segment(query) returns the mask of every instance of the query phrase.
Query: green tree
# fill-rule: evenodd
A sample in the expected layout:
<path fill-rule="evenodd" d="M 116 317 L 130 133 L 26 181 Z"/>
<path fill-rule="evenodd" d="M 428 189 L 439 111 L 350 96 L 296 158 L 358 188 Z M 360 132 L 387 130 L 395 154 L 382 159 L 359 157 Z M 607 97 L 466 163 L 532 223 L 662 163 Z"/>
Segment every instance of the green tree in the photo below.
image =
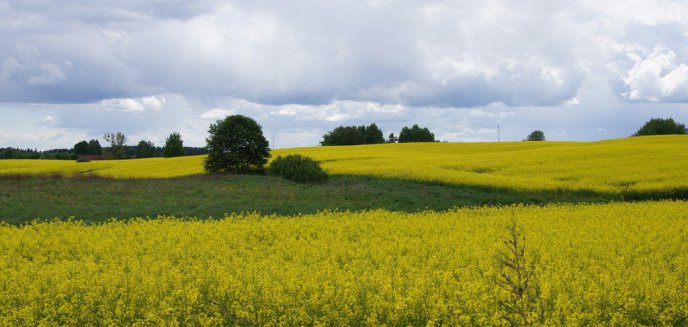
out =
<path fill-rule="evenodd" d="M 209 136 L 206 140 L 207 144 L 208 155 L 204 163 L 204 167 L 206 171 L 213 172 L 243 174 L 253 171 L 263 171 L 263 167 L 267 162 L 270 156 L 269 147 L 269 143 L 264 136 L 260 125 L 254 120 L 248 117 L 241 115 L 232 115 L 209 126 Z"/>
<path fill-rule="evenodd" d="M 75 153 L 78 155 L 82 155 L 89 154 L 89 144 L 87 141 L 83 140 L 75 144 L 73 148 L 74 153 Z"/>
<path fill-rule="evenodd" d="M 136 157 L 139 158 L 147 158 L 154 157 L 156 154 L 156 149 L 153 143 L 150 141 L 141 140 L 136 147 Z"/>
<path fill-rule="evenodd" d="M 531 132 L 524 141 L 546 141 L 544 133 L 540 130 L 536 130 L 532 132 Z"/>
<path fill-rule="evenodd" d="M 120 132 L 114 133 L 106 133 L 103 138 L 107 142 L 110 144 L 109 150 L 112 155 L 115 159 L 120 159 L 125 157 L 125 149 L 124 145 L 126 142 L 126 136 Z"/>
<path fill-rule="evenodd" d="M 340 126 L 331 131 L 324 135 L 323 139 L 320 143 L 324 146 L 345 145 L 357 145 L 364 144 L 365 138 L 363 131 L 360 127 L 352 126 Z"/>
<path fill-rule="evenodd" d="M 323 140 L 319 143 L 324 146 L 346 145 L 376 144 L 385 142 L 383 134 L 377 125 L 374 123 L 368 126 L 360 125 L 362 126 L 340 126 L 334 129 L 334 130 L 323 135 Z"/>
<path fill-rule="evenodd" d="M 88 142 L 88 152 L 87 154 L 97 155 L 101 155 L 102 153 L 102 147 L 97 139 L 93 139 Z"/>
<path fill-rule="evenodd" d="M 680 124 L 676 122 L 671 118 L 666 119 L 658 118 L 654 118 L 645 123 L 633 136 L 658 135 L 681 134 L 686 134 L 687 132 L 686 128 L 684 124 Z"/>
<path fill-rule="evenodd" d="M 395 135 L 394 133 L 390 133 L 386 142 L 389 143 L 395 143 L 399 140 L 398 139 Z"/>
<path fill-rule="evenodd" d="M 179 133 L 178 132 L 174 132 L 169 135 L 166 141 L 163 152 L 163 157 L 176 157 L 185 155 L 184 147 L 183 146 L 183 142 Z"/>
<path fill-rule="evenodd" d="M 416 142 L 435 142 L 435 136 L 427 127 L 421 128 L 415 123 L 411 128 L 403 127 L 399 135 L 398 140 L 399 143 Z"/>
<path fill-rule="evenodd" d="M 384 143 L 385 141 L 382 130 L 374 123 L 372 123 L 372 124 L 364 128 L 364 143 L 367 144 L 375 144 Z"/>

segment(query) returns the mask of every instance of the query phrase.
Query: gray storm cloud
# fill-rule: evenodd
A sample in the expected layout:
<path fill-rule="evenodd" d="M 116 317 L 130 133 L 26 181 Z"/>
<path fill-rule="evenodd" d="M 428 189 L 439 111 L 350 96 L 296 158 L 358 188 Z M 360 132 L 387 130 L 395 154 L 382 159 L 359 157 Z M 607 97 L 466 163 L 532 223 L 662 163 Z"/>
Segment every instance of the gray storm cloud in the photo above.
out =
<path fill-rule="evenodd" d="M 264 120 L 265 128 L 287 136 L 282 144 L 315 144 L 320 133 L 337 124 L 376 121 L 388 124 L 391 132 L 406 123 L 422 122 L 437 129 L 450 140 L 489 139 L 496 123 L 514 126 L 514 135 L 550 125 L 562 136 L 589 139 L 622 135 L 619 128 L 604 120 L 616 115 L 636 123 L 649 116 L 672 113 L 679 118 L 685 116 L 688 99 L 688 3 L 681 1 L 591 1 L 500 0 L 478 1 L 250 1 L 108 1 L 90 2 L 67 0 L 58 2 L 40 1 L 0 1 L 0 107 L 5 113 L 3 140 L 15 140 L 12 135 L 27 135 L 15 125 L 40 126 L 48 133 L 62 128 L 66 135 L 84 133 L 95 134 L 117 127 L 160 140 L 169 129 L 187 131 L 188 136 L 202 142 L 208 119 L 231 113 L 247 113 Z M 558 122 L 563 115 L 587 132 L 560 132 L 568 127 Z M 618 114 L 640 106 L 646 108 L 633 114 Z M 39 102 L 42 109 L 26 109 Z"/>

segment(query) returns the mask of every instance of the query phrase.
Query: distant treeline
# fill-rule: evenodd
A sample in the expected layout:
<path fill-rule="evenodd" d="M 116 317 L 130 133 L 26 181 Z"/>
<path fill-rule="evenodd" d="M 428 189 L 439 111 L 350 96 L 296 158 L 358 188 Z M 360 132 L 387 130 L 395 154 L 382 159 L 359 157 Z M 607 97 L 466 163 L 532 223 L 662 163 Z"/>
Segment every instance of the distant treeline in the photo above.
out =
<path fill-rule="evenodd" d="M 319 143 L 324 146 L 343 145 L 359 145 L 368 144 L 391 143 L 424 142 L 439 142 L 435 139 L 435 135 L 426 127 L 422 128 L 415 124 L 411 127 L 403 127 L 398 137 L 392 132 L 387 139 L 384 138 L 382 130 L 374 123 L 368 126 L 340 126 L 322 136 L 323 140 Z"/>
<path fill-rule="evenodd" d="M 86 153 L 78 153 L 73 149 L 52 149 L 43 151 L 39 151 L 35 149 L 24 149 L 9 147 L 4 148 L 0 148 L 0 159 L 47 159 L 70 160 L 76 160 L 81 155 L 104 155 L 102 147 L 100 151 L 90 151 Z M 142 149 L 138 146 L 124 146 L 125 159 L 159 157 L 163 157 L 163 147 L 153 146 L 149 148 Z M 207 154 L 207 150 L 203 147 L 184 147 L 184 151 L 186 156 Z M 104 152 L 107 153 L 107 147 Z"/>

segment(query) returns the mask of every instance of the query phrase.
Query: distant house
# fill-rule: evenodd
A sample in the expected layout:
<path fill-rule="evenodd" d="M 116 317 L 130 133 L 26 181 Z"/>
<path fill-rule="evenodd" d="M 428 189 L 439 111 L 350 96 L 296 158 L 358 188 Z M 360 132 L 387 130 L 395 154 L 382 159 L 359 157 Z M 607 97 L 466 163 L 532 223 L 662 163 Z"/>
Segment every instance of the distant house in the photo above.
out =
<path fill-rule="evenodd" d="M 92 155 L 94 154 L 84 154 L 78 156 L 79 159 L 98 160 L 111 160 L 115 158 L 110 154 Z"/>

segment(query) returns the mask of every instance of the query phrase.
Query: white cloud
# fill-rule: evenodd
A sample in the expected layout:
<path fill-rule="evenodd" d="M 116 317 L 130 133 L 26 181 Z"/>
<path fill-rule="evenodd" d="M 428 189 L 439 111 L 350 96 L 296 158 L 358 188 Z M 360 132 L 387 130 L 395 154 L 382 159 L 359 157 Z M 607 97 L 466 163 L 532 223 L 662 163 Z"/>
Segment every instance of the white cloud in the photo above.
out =
<path fill-rule="evenodd" d="M 112 110 L 126 112 L 140 112 L 146 110 L 160 111 L 163 107 L 166 100 L 164 96 L 160 95 L 156 96 L 152 96 L 140 98 L 119 98 L 102 100 L 101 103 L 102 107 L 108 110 Z"/>
<path fill-rule="evenodd" d="M 397 105 L 383 104 L 371 102 L 349 101 L 335 101 L 325 105 L 294 105 L 272 106 L 267 107 L 270 111 L 270 115 L 277 116 L 295 117 L 296 120 L 324 121 L 331 122 L 337 122 L 360 119 L 368 119 L 372 121 L 381 120 L 397 119 L 404 116 L 409 109 L 401 105 Z"/>
<path fill-rule="evenodd" d="M 138 112 L 144 110 L 144 107 L 140 102 L 133 99 L 127 98 L 121 98 L 117 99 L 108 99 L 101 101 L 102 106 L 106 109 L 127 112 Z"/>
<path fill-rule="evenodd" d="M 56 122 L 54 117 L 50 115 L 46 115 L 40 123 L 42 125 L 47 126 L 51 126 L 55 125 Z"/>
<path fill-rule="evenodd" d="M 516 113 L 512 111 L 500 111 L 496 112 L 491 110 L 490 111 L 483 109 L 477 108 L 469 110 L 469 116 L 482 117 L 501 118 L 512 117 L 516 115 Z"/>
<path fill-rule="evenodd" d="M 157 111 L 161 110 L 161 109 L 165 103 L 165 97 L 163 96 L 149 96 L 151 97 L 147 97 L 141 98 L 140 102 L 144 108 L 146 108 Z"/>
<path fill-rule="evenodd" d="M 221 119 L 226 117 L 227 116 L 232 115 L 236 112 L 232 109 L 214 108 L 212 109 L 207 111 L 199 115 L 198 114 L 198 118 L 205 119 Z"/>
<path fill-rule="evenodd" d="M 634 67 L 626 74 L 624 81 L 627 91 L 621 95 L 630 100 L 636 100 L 657 102 L 662 101 L 677 102 L 688 101 L 688 65 L 682 62 L 678 62 L 676 53 L 667 47 L 661 46 L 657 46 L 648 54 L 644 56 L 633 53 L 628 54 L 629 58 L 634 61 Z"/>

